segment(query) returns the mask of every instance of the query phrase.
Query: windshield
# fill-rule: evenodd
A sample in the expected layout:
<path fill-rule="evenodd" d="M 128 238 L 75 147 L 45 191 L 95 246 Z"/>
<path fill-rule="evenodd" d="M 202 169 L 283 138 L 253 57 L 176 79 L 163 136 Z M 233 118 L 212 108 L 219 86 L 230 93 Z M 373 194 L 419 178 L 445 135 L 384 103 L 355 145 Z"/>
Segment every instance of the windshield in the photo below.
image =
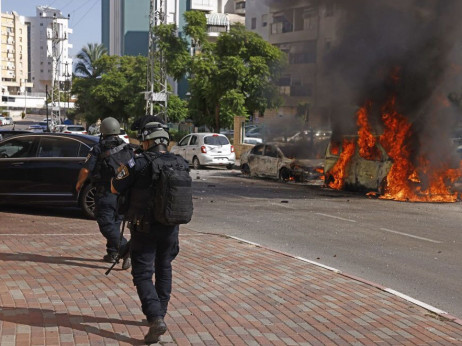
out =
<path fill-rule="evenodd" d="M 206 136 L 208 137 L 204 137 L 204 144 L 211 145 L 225 145 L 229 144 L 229 140 L 224 136 Z"/>

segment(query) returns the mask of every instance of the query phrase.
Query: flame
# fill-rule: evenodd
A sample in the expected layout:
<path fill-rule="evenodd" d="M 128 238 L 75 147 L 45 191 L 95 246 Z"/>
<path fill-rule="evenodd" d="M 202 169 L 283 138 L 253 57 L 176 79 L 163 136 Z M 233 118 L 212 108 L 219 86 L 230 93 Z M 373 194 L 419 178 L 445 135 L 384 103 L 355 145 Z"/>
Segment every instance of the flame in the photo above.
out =
<path fill-rule="evenodd" d="M 385 131 L 380 137 L 380 141 L 382 145 L 393 160 L 393 164 L 387 176 L 383 195 L 379 198 L 401 201 L 428 202 L 455 202 L 458 196 L 457 192 L 451 192 L 451 186 L 458 178 L 462 176 L 462 168 L 452 169 L 448 167 L 433 167 L 428 159 L 422 156 L 418 158 L 416 165 L 413 162 L 409 142 L 413 134 L 411 125 L 403 115 L 398 113 L 396 109 L 396 98 L 392 97 L 382 108 L 382 120 L 385 126 Z"/>
<path fill-rule="evenodd" d="M 330 172 L 331 175 L 335 180 L 329 183 L 329 187 L 339 190 L 344 187 L 344 183 L 346 176 L 346 170 L 347 166 L 351 159 L 354 153 L 355 149 L 355 144 L 353 140 L 343 139 L 342 149 L 343 149 L 336 163 Z"/>
<path fill-rule="evenodd" d="M 357 124 L 359 128 L 358 132 L 359 138 L 358 137 L 359 155 L 368 160 L 381 160 L 381 154 L 378 149 L 376 145 L 376 137 L 372 134 L 372 130 L 369 124 L 368 119 L 368 114 L 372 105 L 369 101 L 365 106 L 361 107 L 357 113 Z"/>

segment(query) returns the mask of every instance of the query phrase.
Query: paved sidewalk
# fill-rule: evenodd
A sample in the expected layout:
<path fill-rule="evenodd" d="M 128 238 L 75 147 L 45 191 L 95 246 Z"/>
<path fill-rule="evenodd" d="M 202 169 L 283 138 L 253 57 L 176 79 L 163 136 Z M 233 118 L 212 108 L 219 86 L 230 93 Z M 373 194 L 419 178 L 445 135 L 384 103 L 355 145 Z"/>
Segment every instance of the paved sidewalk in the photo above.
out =
<path fill-rule="evenodd" d="M 180 233 L 180 254 L 174 262 L 174 281 L 173 294 L 166 321 L 170 330 L 161 338 L 161 344 L 172 345 L 426 345 L 462 345 L 462 322 L 450 316 L 438 315 L 395 295 L 353 278 L 277 252 L 224 236 L 198 233 L 182 227 Z M 100 261 L 104 251 L 104 242 L 95 221 L 0 212 L 0 345 L 140 345 L 147 330 L 129 272 L 116 269 L 108 276 L 103 275 L 108 265 Z"/>

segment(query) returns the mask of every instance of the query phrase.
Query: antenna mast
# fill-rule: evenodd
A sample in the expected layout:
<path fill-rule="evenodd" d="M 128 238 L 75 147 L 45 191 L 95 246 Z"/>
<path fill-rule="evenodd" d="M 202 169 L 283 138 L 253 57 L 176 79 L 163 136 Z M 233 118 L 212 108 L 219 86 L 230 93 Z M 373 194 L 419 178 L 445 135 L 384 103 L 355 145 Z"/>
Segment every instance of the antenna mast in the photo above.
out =
<path fill-rule="evenodd" d="M 164 58 L 156 43 L 156 38 L 154 35 L 154 31 L 157 26 L 165 23 L 166 21 L 164 9 L 164 0 L 150 0 L 150 12 L 149 35 L 148 65 L 147 74 L 147 92 L 145 93 L 146 105 L 146 111 L 149 112 L 149 115 L 153 115 L 154 104 L 156 103 L 160 105 L 161 109 L 160 116 L 166 121 L 168 120 L 167 113 L 167 105 L 168 101 L 167 86 L 166 70 Z M 158 70 L 154 69 L 157 65 Z"/>
<path fill-rule="evenodd" d="M 59 79 L 60 71 L 60 64 L 63 47 L 62 42 L 67 40 L 67 36 L 63 29 L 63 25 L 58 22 L 56 12 L 53 16 L 53 19 L 51 23 L 51 31 L 48 35 L 48 39 L 51 43 L 52 70 L 51 101 L 52 106 L 51 117 L 52 123 L 61 124 L 60 99 L 60 83 Z"/>

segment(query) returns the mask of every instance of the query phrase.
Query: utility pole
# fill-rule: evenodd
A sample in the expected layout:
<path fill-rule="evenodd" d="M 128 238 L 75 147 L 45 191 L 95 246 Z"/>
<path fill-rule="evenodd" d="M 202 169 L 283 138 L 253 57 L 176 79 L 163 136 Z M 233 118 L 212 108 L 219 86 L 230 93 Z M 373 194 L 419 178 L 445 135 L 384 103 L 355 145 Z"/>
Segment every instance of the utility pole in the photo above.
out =
<path fill-rule="evenodd" d="M 56 13 L 53 15 L 53 19 L 51 23 L 51 31 L 48 35 L 48 39 L 51 43 L 52 72 L 51 99 L 52 108 L 51 111 L 51 118 L 52 122 L 57 124 L 61 124 L 60 97 L 60 68 L 61 56 L 63 52 L 63 42 L 67 40 L 67 34 L 64 30 L 62 24 L 58 23 L 58 19 Z"/>
<path fill-rule="evenodd" d="M 147 77 L 147 91 L 145 92 L 146 106 L 146 111 L 149 112 L 149 115 L 153 115 L 153 108 L 155 103 L 159 104 L 162 109 L 159 115 L 167 122 L 168 118 L 167 113 L 168 98 L 167 87 L 167 78 L 165 62 L 163 55 L 158 48 L 154 34 L 154 30 L 158 25 L 165 24 L 166 19 L 164 9 L 164 0 L 150 0 L 150 11 L 149 34 L 148 60 Z M 158 73 L 155 72 L 156 61 L 158 68 Z"/>

